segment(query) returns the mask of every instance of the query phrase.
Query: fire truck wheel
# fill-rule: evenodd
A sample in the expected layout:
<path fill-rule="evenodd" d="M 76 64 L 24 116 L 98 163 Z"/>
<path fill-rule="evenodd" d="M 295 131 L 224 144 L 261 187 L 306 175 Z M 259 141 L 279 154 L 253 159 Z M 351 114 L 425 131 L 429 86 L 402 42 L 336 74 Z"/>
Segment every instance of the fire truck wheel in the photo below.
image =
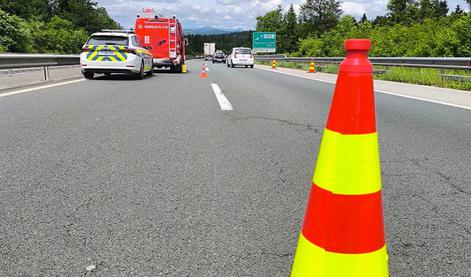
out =
<path fill-rule="evenodd" d="M 171 66 L 171 68 L 170 68 L 172 73 L 182 73 L 182 66 L 180 65 L 174 65 L 176 66 Z"/>
<path fill-rule="evenodd" d="M 135 75 L 136 79 L 141 80 L 144 78 L 144 60 L 143 62 L 142 60 L 141 65 L 139 73 L 138 73 Z"/>

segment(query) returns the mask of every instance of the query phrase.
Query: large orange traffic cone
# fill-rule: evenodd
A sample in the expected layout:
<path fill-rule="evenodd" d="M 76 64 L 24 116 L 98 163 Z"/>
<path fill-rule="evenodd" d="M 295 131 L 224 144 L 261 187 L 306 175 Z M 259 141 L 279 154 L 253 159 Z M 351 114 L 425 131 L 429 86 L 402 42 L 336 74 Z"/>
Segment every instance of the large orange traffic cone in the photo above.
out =
<path fill-rule="evenodd" d="M 277 66 L 277 63 L 275 59 L 273 59 L 272 62 L 272 70 L 275 70 Z"/>
<path fill-rule="evenodd" d="M 312 59 L 309 65 L 309 68 L 308 73 L 314 73 L 316 72 L 314 62 Z"/>
<path fill-rule="evenodd" d="M 371 46 L 371 40 L 354 39 L 345 41 L 346 58 L 341 64 L 329 115 L 320 147 L 304 221 L 294 260 L 291 276 L 322 277 L 388 277 L 388 257 L 385 241 L 382 208 L 379 154 L 376 129 L 372 71 L 372 66 L 368 59 L 368 52 Z"/>
<path fill-rule="evenodd" d="M 206 66 L 207 65 L 203 64 L 201 70 L 200 76 L 201 78 L 205 78 L 208 77 L 206 70 Z"/>

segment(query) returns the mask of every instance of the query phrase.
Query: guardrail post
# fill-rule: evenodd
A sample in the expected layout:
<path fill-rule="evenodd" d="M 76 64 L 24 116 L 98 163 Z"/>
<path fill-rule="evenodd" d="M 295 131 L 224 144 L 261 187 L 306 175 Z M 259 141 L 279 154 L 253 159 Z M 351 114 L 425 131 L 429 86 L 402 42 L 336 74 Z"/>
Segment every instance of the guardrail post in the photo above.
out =
<path fill-rule="evenodd" d="M 49 81 L 50 79 L 49 72 L 49 68 L 48 66 L 44 66 L 44 77 L 45 81 Z"/>

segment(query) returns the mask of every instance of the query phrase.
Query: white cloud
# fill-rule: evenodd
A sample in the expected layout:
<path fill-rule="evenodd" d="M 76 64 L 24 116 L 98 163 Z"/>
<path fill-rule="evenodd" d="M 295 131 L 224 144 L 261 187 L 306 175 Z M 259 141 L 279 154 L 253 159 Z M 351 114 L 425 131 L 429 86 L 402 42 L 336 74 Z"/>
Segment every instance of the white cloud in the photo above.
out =
<path fill-rule="evenodd" d="M 347 2 L 342 2 L 341 5 L 342 10 L 343 10 L 345 15 L 351 15 L 357 17 L 362 16 L 364 12 L 365 14 L 367 11 L 366 5 L 365 3 Z"/>

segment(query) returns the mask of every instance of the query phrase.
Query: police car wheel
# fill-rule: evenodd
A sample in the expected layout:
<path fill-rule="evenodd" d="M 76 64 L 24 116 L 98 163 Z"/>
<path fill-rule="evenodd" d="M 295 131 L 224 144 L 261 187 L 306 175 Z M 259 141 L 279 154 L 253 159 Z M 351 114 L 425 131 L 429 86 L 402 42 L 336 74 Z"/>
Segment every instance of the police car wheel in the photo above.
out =
<path fill-rule="evenodd" d="M 153 68 L 145 74 L 148 76 L 152 76 L 154 72 L 153 73 Z"/>
<path fill-rule="evenodd" d="M 84 72 L 83 74 L 86 79 L 93 79 L 94 75 L 94 73 L 92 72 Z"/>
<path fill-rule="evenodd" d="M 135 76 L 137 80 L 138 79 L 140 80 L 144 78 L 144 63 L 142 60 L 140 69 L 139 74 L 138 72 Z"/>

